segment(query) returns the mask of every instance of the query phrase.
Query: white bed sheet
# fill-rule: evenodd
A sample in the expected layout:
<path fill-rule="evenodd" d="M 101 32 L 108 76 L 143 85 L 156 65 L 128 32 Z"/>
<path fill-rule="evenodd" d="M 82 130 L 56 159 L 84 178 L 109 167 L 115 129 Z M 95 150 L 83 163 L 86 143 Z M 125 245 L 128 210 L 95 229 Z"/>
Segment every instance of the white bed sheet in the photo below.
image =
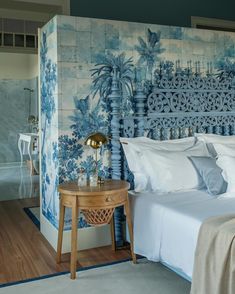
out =
<path fill-rule="evenodd" d="M 133 218 L 134 242 L 134 252 L 146 257 L 150 260 L 155 261 L 160 261 L 173 268 L 178 272 L 184 275 L 190 279 L 192 276 L 194 257 L 199 230 L 201 225 L 204 220 L 210 217 L 226 214 L 235 214 L 235 198 L 215 198 L 211 196 L 204 191 L 190 190 L 191 191 L 164 194 L 152 193 L 130 193 Z"/>

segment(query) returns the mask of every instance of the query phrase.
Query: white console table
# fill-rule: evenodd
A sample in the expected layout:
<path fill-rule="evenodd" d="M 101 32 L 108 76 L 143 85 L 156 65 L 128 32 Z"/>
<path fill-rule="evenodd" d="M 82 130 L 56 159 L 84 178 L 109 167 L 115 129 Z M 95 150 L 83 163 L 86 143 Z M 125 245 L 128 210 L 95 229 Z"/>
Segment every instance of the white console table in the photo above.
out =
<path fill-rule="evenodd" d="M 32 173 L 32 158 L 33 154 L 38 153 L 38 134 L 34 133 L 19 133 L 18 148 L 20 153 L 21 161 L 21 168 L 23 164 L 23 155 L 28 155 L 31 163 L 31 175 Z"/>

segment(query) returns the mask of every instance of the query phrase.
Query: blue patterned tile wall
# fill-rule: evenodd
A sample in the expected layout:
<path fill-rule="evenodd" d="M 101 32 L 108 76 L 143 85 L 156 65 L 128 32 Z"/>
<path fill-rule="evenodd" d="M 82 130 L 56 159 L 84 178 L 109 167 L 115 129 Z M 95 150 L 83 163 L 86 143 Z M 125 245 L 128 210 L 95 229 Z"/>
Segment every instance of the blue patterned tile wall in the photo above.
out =
<path fill-rule="evenodd" d="M 143 80 L 146 86 L 146 91 L 155 71 L 164 71 L 170 73 L 175 70 L 183 72 L 189 69 L 204 75 L 208 74 L 225 75 L 235 74 L 235 34 L 231 33 L 201 30 L 186 28 L 103 20 L 63 16 L 57 16 L 42 29 L 41 46 L 41 54 L 42 130 L 43 137 L 42 154 L 43 182 L 43 213 L 55 227 L 58 227 L 58 194 L 56 190 L 57 183 L 69 180 L 76 180 L 79 168 L 84 167 L 88 174 L 94 166 L 93 151 L 83 146 L 84 138 L 92 132 L 99 130 L 109 135 L 110 131 L 108 96 L 110 88 L 112 69 L 113 65 L 117 66 L 120 84 L 123 96 L 122 107 L 123 114 L 129 114 L 133 112 L 132 101 L 132 87 L 137 80 Z M 103 151 L 103 162 L 99 162 L 101 173 L 106 177 L 110 176 L 110 158 L 109 145 Z M 66 228 L 70 227 L 70 215 L 67 213 Z M 81 218 L 80 227 L 87 226 Z"/>
<path fill-rule="evenodd" d="M 37 111 L 37 78 L 32 79 L 20 80 L 8 79 L 4 79 L 0 80 L 0 115 L 1 119 L 0 132 L 0 164 L 16 162 L 20 162 L 20 157 L 18 149 L 18 134 L 21 132 L 31 132 L 30 126 L 28 123 L 28 115 L 36 115 Z M 30 93 L 23 88 L 29 88 L 34 90 L 34 92 Z"/>
<path fill-rule="evenodd" d="M 59 182 L 58 150 L 59 127 L 58 122 L 58 75 L 57 44 L 57 35 L 56 18 L 54 18 L 46 25 L 42 31 L 40 49 L 40 87 L 41 95 L 40 99 L 41 107 L 41 132 L 42 136 L 41 140 L 42 144 L 41 149 L 41 171 L 42 211 L 46 218 L 56 227 L 58 223 L 58 199 L 57 186 Z"/>

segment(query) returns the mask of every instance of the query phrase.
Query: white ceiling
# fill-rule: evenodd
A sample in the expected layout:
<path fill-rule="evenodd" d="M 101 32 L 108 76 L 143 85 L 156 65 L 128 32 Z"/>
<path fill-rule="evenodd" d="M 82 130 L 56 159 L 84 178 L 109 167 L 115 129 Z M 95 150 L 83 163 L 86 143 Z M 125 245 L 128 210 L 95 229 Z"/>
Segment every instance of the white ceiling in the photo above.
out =
<path fill-rule="evenodd" d="M 23 0 L 25 1 L 19 0 L 0 0 L 0 17 L 10 18 L 23 19 L 33 20 L 46 22 L 56 14 L 60 14 L 69 15 L 70 13 L 70 0 Z"/>

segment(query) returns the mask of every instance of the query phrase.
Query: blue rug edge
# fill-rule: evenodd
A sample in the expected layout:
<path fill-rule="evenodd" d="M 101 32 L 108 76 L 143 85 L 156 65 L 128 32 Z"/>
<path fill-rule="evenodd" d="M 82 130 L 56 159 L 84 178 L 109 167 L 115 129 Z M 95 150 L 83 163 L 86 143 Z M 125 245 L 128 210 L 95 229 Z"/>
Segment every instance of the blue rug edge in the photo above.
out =
<path fill-rule="evenodd" d="M 48 275 L 44 275 L 39 277 L 28 279 L 27 279 L 20 281 L 12 282 L 1 284 L 0 285 L 0 289 L 3 288 L 16 285 L 22 284 L 35 281 L 42 280 L 49 278 L 65 275 L 70 273 L 70 271 L 63 271 L 65 272 L 61 272 Z M 85 267 L 80 268 L 76 270 L 76 272 L 80 272 L 85 271 L 92 269 L 104 267 L 108 266 L 122 263 L 126 262 L 131 261 L 131 258 L 126 258 L 128 259 L 125 259 L 108 263 L 105 263 L 97 265 Z"/>
<path fill-rule="evenodd" d="M 29 209 L 34 208 L 39 206 L 34 206 L 30 207 L 24 207 L 23 209 L 24 211 L 36 226 L 40 231 L 40 222 L 37 218 L 31 211 L 31 210 Z"/>

